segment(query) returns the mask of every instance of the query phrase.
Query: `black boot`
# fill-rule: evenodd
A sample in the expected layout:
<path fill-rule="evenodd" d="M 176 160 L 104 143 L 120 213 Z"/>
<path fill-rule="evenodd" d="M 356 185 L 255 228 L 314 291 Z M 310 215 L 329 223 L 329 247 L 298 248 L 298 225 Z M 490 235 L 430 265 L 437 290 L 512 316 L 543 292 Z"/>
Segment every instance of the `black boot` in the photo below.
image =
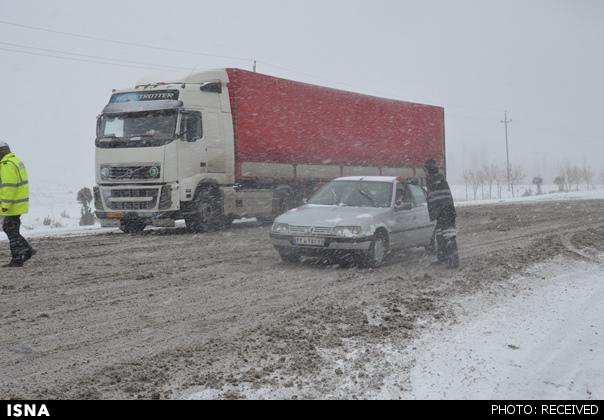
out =
<path fill-rule="evenodd" d="M 454 239 L 449 240 L 447 244 L 447 264 L 448 268 L 453 269 L 459 268 L 459 260 L 458 249 L 457 245 L 456 238 L 452 238 Z"/>
<path fill-rule="evenodd" d="M 459 268 L 459 257 L 457 252 L 456 252 L 448 257 L 447 266 L 450 269 L 455 269 Z"/>
<path fill-rule="evenodd" d="M 435 261 L 435 264 L 438 264 L 443 263 L 447 261 L 447 245 L 445 240 L 441 233 L 437 233 L 436 238 L 436 253 L 437 261 Z"/>
<path fill-rule="evenodd" d="M 35 249 L 31 248 L 27 251 L 26 251 L 23 257 L 23 262 L 25 262 L 32 258 L 37 252 Z"/>
<path fill-rule="evenodd" d="M 2 266 L 4 268 L 23 267 L 24 262 L 23 259 L 12 259 L 9 263 Z"/>

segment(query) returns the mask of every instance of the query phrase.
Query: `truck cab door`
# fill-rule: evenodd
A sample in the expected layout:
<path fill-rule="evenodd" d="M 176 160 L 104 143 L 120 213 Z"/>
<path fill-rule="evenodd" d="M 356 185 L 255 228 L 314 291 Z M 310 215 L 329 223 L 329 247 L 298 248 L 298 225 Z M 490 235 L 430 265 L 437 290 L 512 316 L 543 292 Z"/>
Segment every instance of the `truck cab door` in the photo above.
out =
<path fill-rule="evenodd" d="M 191 178 L 197 177 L 201 174 L 206 172 L 206 155 L 204 141 L 204 128 L 202 122 L 202 114 L 198 111 L 186 111 L 181 113 L 180 129 L 181 137 L 178 143 L 178 179 L 189 188 L 194 187 L 187 181 Z"/>
<path fill-rule="evenodd" d="M 222 114 L 213 110 L 205 110 L 204 113 L 203 123 L 204 127 L 204 150 L 206 158 L 206 172 L 213 174 L 225 174 L 226 170 L 226 158 L 225 154 L 226 150 L 226 146 L 222 130 Z"/>

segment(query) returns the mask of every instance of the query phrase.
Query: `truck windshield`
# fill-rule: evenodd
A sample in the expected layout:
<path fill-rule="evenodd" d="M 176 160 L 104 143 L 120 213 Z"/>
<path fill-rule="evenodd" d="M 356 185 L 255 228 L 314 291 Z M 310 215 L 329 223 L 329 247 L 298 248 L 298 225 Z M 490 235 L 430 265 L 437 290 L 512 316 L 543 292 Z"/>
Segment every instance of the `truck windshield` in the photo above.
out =
<path fill-rule="evenodd" d="M 98 127 L 96 146 L 109 148 L 122 147 L 134 147 L 159 146 L 174 140 L 176 130 L 177 114 L 176 110 L 167 110 L 163 111 L 158 111 L 116 114 L 106 114 L 101 117 Z"/>
<path fill-rule="evenodd" d="M 357 181 L 332 181 L 320 189 L 308 202 L 309 204 L 328 205 L 359 207 L 373 207 L 386 208 L 391 206 L 393 183 L 387 182 Z"/>

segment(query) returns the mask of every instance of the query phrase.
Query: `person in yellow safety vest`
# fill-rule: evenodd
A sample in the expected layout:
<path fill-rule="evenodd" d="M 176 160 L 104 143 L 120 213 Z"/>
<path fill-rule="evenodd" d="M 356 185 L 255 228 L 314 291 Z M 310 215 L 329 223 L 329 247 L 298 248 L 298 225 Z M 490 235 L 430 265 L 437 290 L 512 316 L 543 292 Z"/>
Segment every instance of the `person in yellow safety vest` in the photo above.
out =
<path fill-rule="evenodd" d="M 24 163 L 12 153 L 8 144 L 0 141 L 0 217 L 4 217 L 3 224 L 3 229 L 9 240 L 9 244 L 12 256 L 11 261 L 2 267 L 22 267 L 26 261 L 30 259 L 36 252 L 20 234 L 21 216 L 29 211 L 29 182 L 27 172 Z"/>

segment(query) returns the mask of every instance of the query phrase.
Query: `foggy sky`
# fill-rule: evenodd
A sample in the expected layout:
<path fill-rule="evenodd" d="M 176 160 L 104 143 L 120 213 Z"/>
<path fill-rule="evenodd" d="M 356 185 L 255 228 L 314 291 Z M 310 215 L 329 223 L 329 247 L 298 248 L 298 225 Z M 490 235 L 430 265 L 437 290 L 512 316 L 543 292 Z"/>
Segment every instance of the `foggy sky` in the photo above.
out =
<path fill-rule="evenodd" d="M 524 164 L 528 176 L 543 175 L 548 183 L 561 162 L 590 163 L 598 174 L 604 166 L 604 137 L 602 127 L 604 88 L 604 2 L 596 0 L 424 1 L 288 0 L 154 1 L 0 1 L 0 21 L 41 27 L 88 36 L 231 57 L 223 58 L 156 50 L 33 30 L 0 23 L 0 75 L 2 85 L 0 140 L 7 141 L 28 166 L 32 183 L 50 181 L 77 187 L 94 184 L 94 147 L 95 119 L 109 98 L 112 88 L 129 87 L 140 81 L 176 80 L 194 70 L 224 67 L 251 69 L 253 59 L 259 60 L 258 72 L 353 91 L 444 106 L 446 113 L 447 156 L 450 176 L 456 179 L 463 170 L 487 163 L 505 162 L 503 112 L 507 109 L 512 120 L 509 133 L 512 162 Z M 178 68 L 171 70 L 142 69 L 60 59 L 48 55 L 94 60 L 98 58 L 64 55 L 60 51 Z"/>

